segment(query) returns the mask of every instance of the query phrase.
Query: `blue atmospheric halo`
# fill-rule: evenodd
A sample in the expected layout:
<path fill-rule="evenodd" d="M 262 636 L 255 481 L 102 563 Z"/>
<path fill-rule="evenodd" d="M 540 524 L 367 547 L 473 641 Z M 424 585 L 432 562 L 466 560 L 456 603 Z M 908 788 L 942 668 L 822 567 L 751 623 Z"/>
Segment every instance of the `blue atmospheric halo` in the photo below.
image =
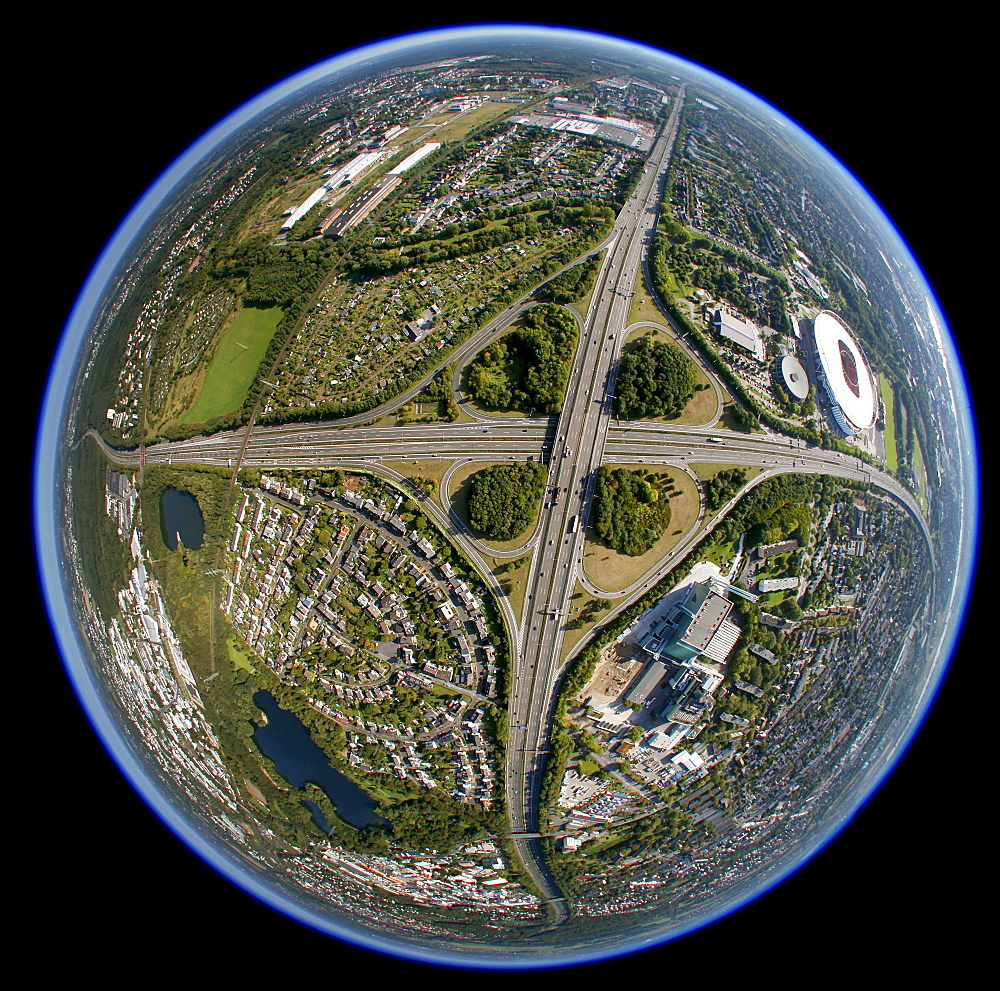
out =
<path fill-rule="evenodd" d="M 364 62 L 409 53 L 415 44 L 466 43 L 487 34 L 524 43 L 556 40 L 604 46 L 614 55 L 649 58 L 654 50 L 609 36 L 519 25 L 476 26 L 399 37 L 344 53 L 286 79 L 234 111 L 177 158 L 154 183 L 118 228 L 87 280 L 70 317 L 52 369 L 38 433 L 35 474 L 35 524 L 38 558 L 47 607 L 71 680 L 95 729 L 123 772 L 150 807 L 207 863 L 258 899 L 309 926 L 368 949 L 429 963 L 497 968 L 556 966 L 586 962 L 638 950 L 705 926 L 763 893 L 806 862 L 848 822 L 851 816 L 888 774 L 922 721 L 951 654 L 968 591 L 974 548 L 974 522 L 978 515 L 978 483 L 974 461 L 963 464 L 962 493 L 968 521 L 955 567 L 955 594 L 918 707 L 910 713 L 878 770 L 849 801 L 825 834 L 738 899 L 661 935 L 627 935 L 593 948 L 512 951 L 512 956 L 472 954 L 404 943 L 340 918 L 332 919 L 299 902 L 250 871 L 163 792 L 116 716 L 109 711 L 78 611 L 66 587 L 67 555 L 60 522 L 66 518 L 63 438 L 73 433 L 73 403 L 79 364 L 109 287 L 145 232 L 200 161 L 277 104 L 332 73 L 348 73 Z M 740 90 L 741 104 L 773 119 L 849 190 L 863 216 L 884 224 L 883 239 L 925 288 L 931 323 L 936 326 L 957 409 L 956 430 L 970 451 L 974 450 L 973 431 L 961 371 L 944 319 L 921 271 L 889 221 L 853 177 L 820 145 L 764 102 Z M 725 93 L 734 85 L 703 68 L 677 60 L 677 67 Z"/>

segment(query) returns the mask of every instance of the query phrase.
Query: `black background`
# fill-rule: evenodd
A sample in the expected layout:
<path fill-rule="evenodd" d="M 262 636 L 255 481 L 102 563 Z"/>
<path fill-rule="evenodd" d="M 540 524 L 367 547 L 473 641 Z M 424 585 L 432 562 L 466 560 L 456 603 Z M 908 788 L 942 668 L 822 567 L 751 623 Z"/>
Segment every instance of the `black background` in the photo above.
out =
<path fill-rule="evenodd" d="M 241 18 L 198 15 L 190 30 L 155 34 L 81 21 L 45 50 L 46 69 L 28 81 L 16 187 L 24 190 L 19 205 L 7 203 L 25 253 L 25 284 L 35 291 L 25 337 L 28 401 L 36 406 L 63 321 L 93 261 L 128 209 L 173 157 L 231 109 L 279 79 L 338 50 L 379 37 L 348 26 L 332 11 L 326 27 L 301 10 L 291 24 L 261 29 Z M 798 23 L 740 17 L 730 23 L 704 4 L 705 19 L 661 17 L 659 25 L 626 22 L 619 32 L 667 48 L 730 77 L 775 104 L 834 151 L 892 217 L 928 274 L 967 363 L 975 398 L 984 380 L 974 352 L 969 288 L 956 263 L 960 245 L 977 241 L 980 208 L 970 194 L 984 178 L 974 152 L 982 105 L 967 38 L 932 24 L 906 38 L 866 23 L 863 35 L 844 22 L 807 29 Z M 979 867 L 961 837 L 976 798 L 960 795 L 963 737 L 958 730 L 982 630 L 974 601 L 948 682 L 927 723 L 895 773 L 835 842 L 779 888 L 713 927 L 657 949 L 550 979 L 653 976 L 660 980 L 764 977 L 857 976 L 863 960 L 868 973 L 900 974 L 899 939 L 926 963 L 943 961 L 957 951 L 969 920 L 963 905 Z M 47 798 L 37 818 L 23 820 L 22 846 L 36 850 L 38 908 L 26 922 L 39 931 L 59 920 L 60 944 L 70 954 L 105 952 L 143 959 L 153 974 L 168 960 L 242 978 L 265 978 L 279 966 L 288 978 L 343 975 L 362 967 L 374 979 L 440 978 L 429 969 L 338 944 L 263 907 L 208 869 L 158 822 L 111 764 L 65 683 L 41 607 L 36 602 L 33 641 L 44 644 L 37 656 L 45 685 Z M 450 22 L 429 19 L 378 21 L 388 34 Z M 54 260 L 40 279 L 32 263 L 42 257 Z M 574 24 L 614 31 L 615 25 L 577 19 Z M 85 46 L 73 28 L 88 29 Z"/>

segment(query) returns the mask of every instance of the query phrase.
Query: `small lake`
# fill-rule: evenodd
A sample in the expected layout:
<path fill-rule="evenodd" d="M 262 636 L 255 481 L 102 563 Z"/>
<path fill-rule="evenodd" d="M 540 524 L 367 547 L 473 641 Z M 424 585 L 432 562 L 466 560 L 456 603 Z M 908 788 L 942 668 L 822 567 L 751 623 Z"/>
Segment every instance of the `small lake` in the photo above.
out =
<path fill-rule="evenodd" d="M 190 493 L 171 487 L 164 492 L 161 502 L 161 528 L 163 537 L 170 550 L 176 550 L 178 545 L 178 533 L 183 546 L 196 551 L 201 548 L 204 540 L 204 520 L 196 497 Z"/>
<path fill-rule="evenodd" d="M 311 781 L 320 787 L 328 796 L 343 819 L 358 828 L 371 824 L 390 825 L 389 821 L 377 813 L 375 801 L 357 785 L 331 766 L 322 750 L 312 739 L 306 727 L 295 714 L 280 707 L 273 695 L 264 689 L 254 693 L 254 702 L 267 717 L 268 725 L 254 729 L 254 738 L 261 751 L 272 760 L 280 774 L 295 786 L 302 787 Z M 322 828 L 329 828 L 315 804 L 309 802 L 314 818 Z"/>

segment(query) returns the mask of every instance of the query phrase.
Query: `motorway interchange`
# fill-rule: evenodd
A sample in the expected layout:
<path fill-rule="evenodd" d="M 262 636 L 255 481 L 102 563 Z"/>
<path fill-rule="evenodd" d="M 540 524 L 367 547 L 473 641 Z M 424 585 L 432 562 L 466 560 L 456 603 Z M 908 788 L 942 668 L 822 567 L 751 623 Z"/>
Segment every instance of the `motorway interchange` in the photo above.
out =
<path fill-rule="evenodd" d="M 429 498 L 422 502 L 425 511 L 458 545 L 496 595 L 511 634 L 512 664 L 505 788 L 512 836 L 522 863 L 554 909 L 555 925 L 568 916 L 568 906 L 545 865 L 539 835 L 539 796 L 560 676 L 584 640 L 563 656 L 569 600 L 579 579 L 593 594 L 602 594 L 583 573 L 584 538 L 598 466 L 605 462 L 687 471 L 697 462 L 763 467 L 748 485 L 786 471 L 821 473 L 870 482 L 897 498 L 927 532 L 914 497 L 892 477 L 850 455 L 806 446 L 801 441 L 772 434 L 737 434 L 713 424 L 699 427 L 616 421 L 612 409 L 618 359 L 629 330 L 630 296 L 656 227 L 662 181 L 669 166 L 684 96 L 682 92 L 654 145 L 644 173 L 600 250 L 607 250 L 584 320 L 561 414 L 547 418 L 490 417 L 463 404 L 474 422 L 379 427 L 366 425 L 412 400 L 427 384 L 429 376 L 378 410 L 338 421 L 259 426 L 150 446 L 135 455 L 104 449 L 117 463 L 172 464 L 197 463 L 223 466 L 300 469 L 331 467 L 368 469 L 405 484 L 404 462 L 436 457 L 453 462 L 445 474 L 442 494 L 456 469 L 479 461 L 530 460 L 548 463 L 547 487 L 561 496 L 541 512 L 537 528 L 524 547 L 502 553 L 481 543 L 454 510 L 446 511 Z M 609 620 L 643 594 L 695 546 L 729 507 L 709 520 L 703 506 L 698 518 L 665 559 L 620 592 Z M 516 615 L 483 557 L 516 557 L 533 548 L 522 615 Z M 493 320 L 447 359 L 462 362 L 503 331 L 529 302 L 525 297 Z"/>

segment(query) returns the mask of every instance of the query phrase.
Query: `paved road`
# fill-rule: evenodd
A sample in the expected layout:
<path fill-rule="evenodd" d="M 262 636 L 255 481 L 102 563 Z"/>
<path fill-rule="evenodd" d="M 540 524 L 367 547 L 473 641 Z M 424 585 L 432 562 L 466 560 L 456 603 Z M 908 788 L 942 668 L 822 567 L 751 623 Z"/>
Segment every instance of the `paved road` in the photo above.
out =
<path fill-rule="evenodd" d="M 557 418 L 494 418 L 476 411 L 476 422 L 376 427 L 364 425 L 407 402 L 427 384 L 425 379 L 379 410 L 332 422 L 280 425 L 225 432 L 145 448 L 145 463 L 205 463 L 234 467 L 378 467 L 381 472 L 406 487 L 410 483 L 393 465 L 434 456 L 458 462 L 446 471 L 441 495 L 446 497 L 452 474 L 459 466 L 477 461 L 528 460 L 548 463 L 546 504 L 534 534 L 518 549 L 499 553 L 477 539 L 456 514 L 425 498 L 423 508 L 462 549 L 497 597 L 513 636 L 513 670 L 510 691 L 506 792 L 513 841 L 525 868 L 554 910 L 553 926 L 568 918 L 568 906 L 544 862 L 538 829 L 540 792 L 553 721 L 569 601 L 578 580 L 594 593 L 601 594 L 583 574 L 583 541 L 598 467 L 605 462 L 682 468 L 701 462 L 765 468 L 744 490 L 773 475 L 790 471 L 828 474 L 871 482 L 897 498 L 928 533 L 917 502 L 893 477 L 847 455 L 804 446 L 800 441 L 769 434 L 742 435 L 711 426 L 616 422 L 611 412 L 619 354 L 627 334 L 630 297 L 656 225 L 662 179 L 669 165 L 684 95 L 683 90 L 651 153 L 645 171 L 607 239 L 593 251 L 607 249 L 581 333 L 563 409 Z M 534 547 L 522 616 L 516 616 L 483 557 L 514 557 Z M 620 612 L 670 570 L 711 528 L 703 508 L 699 517 L 668 557 L 619 593 L 623 596 L 606 620 Z M 531 303 L 525 295 L 446 359 L 460 365 Z M 119 464 L 138 463 L 140 454 L 104 449 Z M 567 656 L 567 661 L 586 643 L 582 640 Z"/>

